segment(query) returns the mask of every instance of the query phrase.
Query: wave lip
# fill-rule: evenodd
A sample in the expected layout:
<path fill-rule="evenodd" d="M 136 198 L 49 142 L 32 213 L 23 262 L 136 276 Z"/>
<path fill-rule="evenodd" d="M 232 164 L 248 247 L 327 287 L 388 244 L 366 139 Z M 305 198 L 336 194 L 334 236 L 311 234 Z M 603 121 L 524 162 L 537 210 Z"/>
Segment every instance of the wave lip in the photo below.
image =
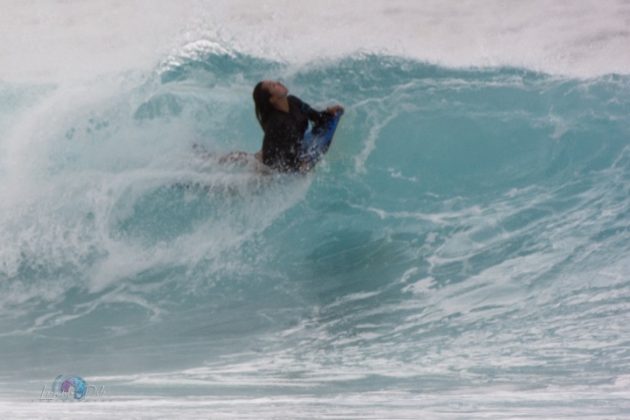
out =
<path fill-rule="evenodd" d="M 245 54 L 277 61 L 301 64 L 360 53 L 390 54 L 449 67 L 522 67 L 547 73 L 587 78 L 610 74 L 630 74 L 630 55 L 626 48 L 630 43 L 630 32 L 626 26 L 630 7 L 624 0 L 565 2 L 552 4 L 544 0 L 506 7 L 505 2 L 498 0 L 484 2 L 482 7 L 474 3 L 414 2 L 376 0 L 367 3 L 355 0 L 333 5 L 327 1 L 311 4 L 306 14 L 299 5 L 285 0 L 260 6 L 251 0 L 217 1 L 186 0 L 181 2 L 143 1 L 113 5 L 105 1 L 95 1 L 88 4 L 66 3 L 53 6 L 39 5 L 39 14 L 48 18 L 33 19 L 30 4 L 23 4 L 6 11 L 0 21 L 0 36 L 7 41 L 0 45 L 0 60 L 11 64 L 0 67 L 0 80 L 17 81 L 66 81 L 88 80 L 100 75 L 132 70 L 148 70 L 167 53 L 199 39 L 207 39 Z M 106 24 L 108 31 L 99 31 Z"/>

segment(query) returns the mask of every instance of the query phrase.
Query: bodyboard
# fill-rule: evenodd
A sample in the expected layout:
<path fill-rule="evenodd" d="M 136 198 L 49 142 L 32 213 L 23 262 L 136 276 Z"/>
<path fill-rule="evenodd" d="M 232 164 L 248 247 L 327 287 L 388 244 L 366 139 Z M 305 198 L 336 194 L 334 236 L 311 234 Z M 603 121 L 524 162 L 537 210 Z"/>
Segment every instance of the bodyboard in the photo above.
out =
<path fill-rule="evenodd" d="M 331 114 L 321 122 L 313 126 L 305 135 L 302 144 L 302 150 L 300 155 L 300 159 L 303 163 L 302 167 L 308 170 L 312 169 L 328 150 L 333 139 L 337 127 L 343 111 L 333 114 Z"/>

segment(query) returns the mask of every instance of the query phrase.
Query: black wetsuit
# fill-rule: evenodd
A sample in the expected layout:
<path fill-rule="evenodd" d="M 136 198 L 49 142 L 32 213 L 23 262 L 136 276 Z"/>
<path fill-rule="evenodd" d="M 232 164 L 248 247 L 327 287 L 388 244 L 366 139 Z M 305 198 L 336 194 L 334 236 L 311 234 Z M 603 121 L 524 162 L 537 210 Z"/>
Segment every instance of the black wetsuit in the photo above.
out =
<path fill-rule="evenodd" d="M 307 104 L 291 94 L 287 97 L 289 105 L 289 113 L 274 109 L 266 124 L 262 150 L 263 163 L 277 170 L 288 172 L 299 171 L 301 163 L 300 154 L 302 150 L 302 142 L 310 120 L 316 125 L 323 123 L 330 115 L 326 112 L 319 112 L 314 110 Z"/>

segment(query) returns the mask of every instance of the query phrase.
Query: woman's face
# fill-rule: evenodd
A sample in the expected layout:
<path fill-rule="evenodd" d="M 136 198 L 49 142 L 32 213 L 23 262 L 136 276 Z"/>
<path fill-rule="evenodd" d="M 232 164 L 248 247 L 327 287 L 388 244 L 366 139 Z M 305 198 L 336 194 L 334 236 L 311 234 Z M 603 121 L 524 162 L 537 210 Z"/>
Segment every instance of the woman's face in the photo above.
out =
<path fill-rule="evenodd" d="M 286 97 L 288 93 L 288 89 L 282 84 L 276 81 L 267 80 L 263 82 L 263 88 L 268 91 L 271 96 L 271 100 Z"/>

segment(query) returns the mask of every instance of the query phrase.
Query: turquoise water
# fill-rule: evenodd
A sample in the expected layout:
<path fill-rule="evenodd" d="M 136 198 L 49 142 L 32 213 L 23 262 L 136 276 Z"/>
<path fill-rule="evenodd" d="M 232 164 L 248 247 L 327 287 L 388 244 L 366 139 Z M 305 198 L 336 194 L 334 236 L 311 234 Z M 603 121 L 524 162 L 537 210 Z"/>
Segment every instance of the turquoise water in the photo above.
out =
<path fill-rule="evenodd" d="M 478 413 L 531 414 L 618 416 L 628 412 L 630 309 L 630 77 L 613 75 L 584 79 L 554 76 L 518 68 L 451 69 L 399 57 L 375 54 L 355 55 L 297 66 L 242 54 L 205 52 L 162 62 L 148 75 L 125 74 L 70 93 L 58 84 L 0 84 L 0 135 L 2 140 L 0 224 L 0 386 L 9 396 L 37 399 L 42 386 L 61 374 L 80 374 L 89 383 L 106 386 L 110 400 L 173 398 L 191 418 L 230 400 L 242 405 L 259 397 L 280 407 L 277 412 L 263 402 L 265 416 L 292 411 L 319 418 L 332 406 L 343 404 L 345 416 L 369 417 L 360 409 L 368 407 L 376 418 L 390 415 L 413 417 L 414 408 L 446 416 Z M 213 156 L 235 150 L 258 151 L 262 136 L 254 116 L 250 90 L 262 78 L 279 78 L 297 96 L 318 108 L 341 102 L 346 110 L 326 159 L 309 176 L 260 175 L 251 166 L 221 166 Z"/>

